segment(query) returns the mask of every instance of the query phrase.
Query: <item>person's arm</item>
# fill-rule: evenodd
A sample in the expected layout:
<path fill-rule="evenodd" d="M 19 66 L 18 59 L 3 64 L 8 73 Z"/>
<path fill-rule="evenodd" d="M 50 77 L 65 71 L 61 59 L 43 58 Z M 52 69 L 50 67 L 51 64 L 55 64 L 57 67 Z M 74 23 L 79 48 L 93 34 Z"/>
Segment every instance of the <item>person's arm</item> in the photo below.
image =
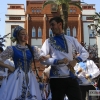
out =
<path fill-rule="evenodd" d="M 39 53 L 40 51 L 38 47 L 36 46 L 34 46 L 32 47 L 33 51 L 34 59 L 37 60 L 39 59 Z"/>
<path fill-rule="evenodd" d="M 98 77 L 96 76 L 100 75 L 100 71 L 96 64 L 95 65 L 94 61 L 90 60 L 86 61 L 89 62 L 87 64 L 88 70 L 88 74 L 86 74 L 86 78 L 87 77 L 93 78 L 91 79 Z"/>
<path fill-rule="evenodd" d="M 63 64 L 67 64 L 69 62 L 67 58 L 59 59 L 61 60 L 52 58 L 46 58 L 46 56 L 44 61 L 42 60 L 43 61 L 40 60 L 41 63 L 45 65 L 49 65 L 53 66 Z"/>
<path fill-rule="evenodd" d="M 40 49 L 40 54 L 39 59 L 42 64 L 46 65 L 50 65 L 55 66 L 55 65 L 64 64 L 68 63 L 68 59 L 67 58 L 59 59 L 51 58 L 50 55 L 50 46 L 51 46 L 48 41 L 48 39 L 47 39 L 42 46 L 41 51 Z"/>
<path fill-rule="evenodd" d="M 15 68 L 7 64 L 4 64 L 4 63 L 0 61 L 0 66 L 5 68 L 9 68 L 7 69 L 12 72 L 16 69 Z"/>
<path fill-rule="evenodd" d="M 9 65 L 13 67 L 15 67 L 14 62 L 9 59 L 8 59 L 3 63 Z"/>
<path fill-rule="evenodd" d="M 5 48 L 7 49 L 3 51 L 0 55 L 0 66 L 6 68 L 8 68 L 12 73 L 14 70 L 15 69 L 11 66 L 7 64 L 4 64 L 4 62 L 5 60 L 10 58 L 11 56 L 12 58 L 13 52 L 12 47 L 8 46 L 10 47 Z"/>
<path fill-rule="evenodd" d="M 47 57 L 47 55 L 50 55 L 50 48 L 49 39 L 45 40 L 45 41 L 42 46 L 39 53 L 40 54 L 39 57 L 40 62 L 45 65 L 53 65 L 56 60 L 57 59 Z"/>
<path fill-rule="evenodd" d="M 75 49 L 79 54 L 80 55 L 76 57 L 76 58 L 69 62 L 69 65 L 73 67 L 77 64 L 75 63 L 78 63 L 86 60 L 89 56 L 89 54 L 83 46 L 73 37 L 72 36 L 71 41 L 72 42 L 74 49 L 75 47 Z"/>
<path fill-rule="evenodd" d="M 89 52 L 88 54 L 87 50 L 77 41 L 78 40 L 73 37 L 73 45 L 76 50 L 79 54 L 80 55 L 75 58 L 77 58 L 77 62 L 78 60 L 79 62 L 87 60 L 88 56 L 89 58 Z"/>

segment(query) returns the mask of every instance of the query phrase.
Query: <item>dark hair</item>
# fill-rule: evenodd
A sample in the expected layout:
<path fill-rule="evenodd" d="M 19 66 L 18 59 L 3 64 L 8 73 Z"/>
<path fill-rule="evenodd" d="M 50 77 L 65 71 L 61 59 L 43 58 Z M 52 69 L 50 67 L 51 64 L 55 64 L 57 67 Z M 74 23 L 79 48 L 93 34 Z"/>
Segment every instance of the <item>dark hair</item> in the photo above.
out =
<path fill-rule="evenodd" d="M 51 18 L 49 21 L 49 23 L 52 23 L 50 22 L 54 20 L 58 23 L 60 23 L 61 21 L 62 25 L 62 30 L 63 28 L 63 21 L 61 17 L 56 16 L 56 17 Z"/>
<path fill-rule="evenodd" d="M 38 74 L 35 62 L 34 58 L 34 54 L 32 50 L 32 47 L 28 44 L 26 42 L 26 44 L 28 47 L 32 55 L 33 59 L 34 66 L 36 73 L 37 76 L 40 82 L 41 82 L 41 79 Z"/>
<path fill-rule="evenodd" d="M 3 48 L 1 47 L 0 46 L 0 51 L 3 52 Z"/>

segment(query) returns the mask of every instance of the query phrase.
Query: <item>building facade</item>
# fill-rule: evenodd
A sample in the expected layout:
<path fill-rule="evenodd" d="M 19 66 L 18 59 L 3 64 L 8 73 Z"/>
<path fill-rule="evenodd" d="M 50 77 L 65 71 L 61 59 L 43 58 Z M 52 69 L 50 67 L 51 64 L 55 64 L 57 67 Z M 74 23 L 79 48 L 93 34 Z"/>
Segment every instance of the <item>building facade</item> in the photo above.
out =
<path fill-rule="evenodd" d="M 18 25 L 19 25 L 26 28 L 27 32 L 29 36 L 28 44 L 33 45 L 40 47 L 41 47 L 44 41 L 52 35 L 52 32 L 50 28 L 49 23 L 50 18 L 54 17 L 55 16 L 60 16 L 59 11 L 55 9 L 57 7 L 54 5 L 48 5 L 43 9 L 42 10 L 42 6 L 45 1 L 46 0 L 26 0 L 26 10 L 25 12 L 25 8 L 23 4 L 8 4 L 7 7 L 8 5 L 7 11 L 5 23 L 6 23 L 6 34 L 12 32 L 14 27 Z M 96 38 L 92 33 L 92 32 L 88 27 L 89 24 L 93 23 L 93 19 L 92 16 L 95 15 L 95 5 L 93 4 L 82 4 L 82 11 L 78 8 L 74 6 L 70 6 L 68 18 L 68 27 L 66 27 L 66 34 L 74 37 L 77 38 L 80 43 L 83 42 L 87 44 L 88 45 L 92 45 L 96 44 Z M 7 41 L 6 46 L 11 45 L 15 45 L 9 41 L 9 37 L 6 41 Z M 73 0 L 76 1 L 80 1 L 78 0 Z M 11 37 L 11 35 L 8 36 Z"/>
<path fill-rule="evenodd" d="M 95 6 L 95 4 L 90 4 L 86 5 L 88 4 L 83 4 L 82 7 L 82 22 L 83 26 L 82 24 L 83 28 L 83 30 L 84 40 L 83 38 L 85 44 L 86 43 L 88 45 L 92 45 L 97 44 L 95 34 L 94 36 L 92 32 L 94 32 L 90 29 L 89 29 L 88 25 L 89 25 L 93 23 L 93 16 L 94 16 L 96 11 Z"/>
<path fill-rule="evenodd" d="M 26 3 L 26 21 L 25 26 L 29 35 L 29 44 L 34 45 L 38 45 L 36 46 L 41 47 L 42 44 L 45 40 L 46 39 L 50 37 L 51 34 L 52 36 L 52 32 L 50 28 L 49 23 L 50 18 L 54 17 L 55 16 L 60 16 L 59 11 L 54 9 L 57 6 L 53 5 L 48 5 L 43 9 L 42 10 L 42 6 L 44 2 L 44 0 L 27 0 Z M 73 36 L 77 38 L 79 42 L 83 41 L 83 32 L 82 21 L 81 16 L 82 18 L 82 13 L 80 9 L 74 6 L 70 6 L 70 8 L 68 18 L 68 27 L 66 27 L 66 34 L 69 35 Z"/>
<path fill-rule="evenodd" d="M 6 17 L 5 22 L 5 34 L 11 33 L 13 32 L 14 27 L 15 27 L 19 25 L 23 27 L 25 27 L 25 11 L 24 4 L 7 4 L 7 14 L 4 16 Z M 12 38 L 12 34 L 10 34 L 8 37 L 10 38 L 6 38 L 7 43 L 6 41 L 5 46 L 15 45 L 15 43 L 12 43 L 10 39 L 11 36 Z"/>

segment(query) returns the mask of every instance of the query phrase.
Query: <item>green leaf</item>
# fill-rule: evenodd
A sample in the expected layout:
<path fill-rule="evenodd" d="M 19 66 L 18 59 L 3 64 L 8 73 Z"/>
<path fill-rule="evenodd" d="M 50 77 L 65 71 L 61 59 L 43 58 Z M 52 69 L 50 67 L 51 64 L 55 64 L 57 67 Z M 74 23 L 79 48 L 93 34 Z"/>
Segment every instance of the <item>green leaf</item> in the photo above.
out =
<path fill-rule="evenodd" d="M 100 19 L 100 14 L 96 12 L 95 13 Z"/>
<path fill-rule="evenodd" d="M 64 2 L 71 2 L 71 0 L 64 0 Z"/>
<path fill-rule="evenodd" d="M 47 1 L 43 4 L 42 8 L 44 9 L 45 6 L 49 4 L 56 4 L 56 2 L 52 1 Z"/>
<path fill-rule="evenodd" d="M 80 3 L 84 3 L 86 2 L 76 1 L 70 1 L 73 3 L 77 3 L 82 4 Z"/>
<path fill-rule="evenodd" d="M 61 5 L 63 3 L 62 0 L 57 0 L 54 2 L 58 5 Z"/>
<path fill-rule="evenodd" d="M 76 6 L 81 10 L 82 10 L 81 6 L 79 4 L 75 3 L 70 3 L 70 5 L 72 5 Z"/>

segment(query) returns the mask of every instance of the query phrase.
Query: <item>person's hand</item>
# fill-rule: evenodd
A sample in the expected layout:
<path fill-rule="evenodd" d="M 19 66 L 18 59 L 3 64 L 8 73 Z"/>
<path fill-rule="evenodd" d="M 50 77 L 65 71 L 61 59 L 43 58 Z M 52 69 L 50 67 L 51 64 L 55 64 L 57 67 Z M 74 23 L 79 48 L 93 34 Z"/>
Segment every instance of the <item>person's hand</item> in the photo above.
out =
<path fill-rule="evenodd" d="M 76 74 L 80 74 L 78 73 L 82 72 L 82 68 L 78 68 L 78 71 L 77 69 Z"/>
<path fill-rule="evenodd" d="M 57 63 L 60 64 L 67 64 L 69 62 L 67 58 L 64 58 L 60 60 L 59 59 Z"/>
<path fill-rule="evenodd" d="M 45 61 L 50 57 L 46 56 L 42 56 L 38 59 L 41 61 Z"/>
<path fill-rule="evenodd" d="M 62 59 L 64 64 L 66 64 L 70 61 L 66 58 L 64 58 Z"/>
<path fill-rule="evenodd" d="M 0 76 L 0 80 L 4 79 L 3 78 L 3 76 Z"/>
<path fill-rule="evenodd" d="M 85 78 L 88 79 L 90 78 L 90 75 L 89 74 L 85 74 Z"/>
<path fill-rule="evenodd" d="M 78 68 L 78 71 L 79 73 L 82 72 L 82 68 Z"/>
<path fill-rule="evenodd" d="M 74 58 L 73 60 L 69 62 L 69 64 L 72 68 L 73 67 L 76 65 L 77 62 Z"/>
<path fill-rule="evenodd" d="M 14 72 L 15 68 L 11 66 L 8 66 L 8 70 L 11 72 Z"/>
<path fill-rule="evenodd" d="M 69 63 L 67 66 L 70 70 L 71 72 L 75 74 L 74 66 L 73 68 Z"/>

